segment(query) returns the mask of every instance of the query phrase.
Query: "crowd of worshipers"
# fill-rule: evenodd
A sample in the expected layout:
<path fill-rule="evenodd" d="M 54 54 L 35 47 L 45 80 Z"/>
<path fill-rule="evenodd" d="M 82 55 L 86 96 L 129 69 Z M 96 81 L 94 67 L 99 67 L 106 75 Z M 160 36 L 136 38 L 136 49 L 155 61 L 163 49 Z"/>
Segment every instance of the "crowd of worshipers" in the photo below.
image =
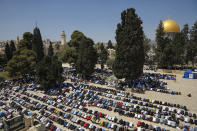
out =
<path fill-rule="evenodd" d="M 175 80 L 176 80 L 176 75 L 163 74 L 157 73 L 144 73 L 143 76 L 136 80 L 134 80 L 128 83 L 129 82 L 122 81 L 116 82 L 118 81 L 110 81 L 108 82 L 103 79 L 100 76 L 99 78 L 98 72 L 93 76 L 88 79 L 90 80 L 82 80 L 81 76 L 80 75 L 76 73 L 74 69 L 69 70 L 67 69 L 64 73 L 64 75 L 66 79 L 70 79 L 73 82 L 80 82 L 85 83 L 90 82 L 103 85 L 106 85 L 110 87 L 116 87 L 116 89 L 124 90 L 126 88 L 130 88 L 135 92 L 140 92 L 142 93 L 147 90 L 152 91 L 160 92 L 162 93 L 166 93 L 174 95 L 181 95 L 181 92 L 174 91 L 170 91 L 168 87 L 166 82 L 160 80 L 160 79 Z M 108 76 L 112 74 L 106 71 L 105 72 L 101 74 Z"/>
<path fill-rule="evenodd" d="M 27 74 L 25 75 L 23 75 L 22 78 L 17 78 L 10 80 L 6 80 L 2 82 L 0 82 L 0 87 L 4 87 L 16 85 L 20 85 L 19 86 L 24 84 L 28 84 L 34 82 L 34 76 Z"/>
<path fill-rule="evenodd" d="M 196 114 L 189 112 L 186 106 L 155 100 L 141 98 L 133 95 L 125 91 L 113 89 L 109 88 L 109 89 L 83 84 L 88 81 L 80 81 L 80 76 L 73 71 L 72 72 L 66 71 L 64 75 L 66 79 L 71 79 L 72 83 L 64 83 L 62 88 L 56 88 L 46 91 L 40 91 L 38 85 L 34 84 L 34 80 L 32 76 L 26 74 L 26 77 L 2 82 L 2 84 L 10 88 L 2 88 L 0 95 L 0 118 L 3 117 L 9 118 L 13 116 L 14 111 L 18 111 L 22 115 L 27 115 L 32 116 L 37 120 L 45 124 L 46 128 L 52 131 L 60 131 L 65 128 L 72 130 L 81 131 L 86 130 L 99 131 L 112 130 L 117 131 L 148 130 L 163 131 L 168 130 L 159 126 L 159 124 L 179 129 L 197 131 L 197 126 Z M 175 76 L 145 73 L 139 80 L 133 81 L 133 85 L 137 87 L 139 83 L 146 86 L 150 90 L 163 90 L 168 91 L 166 87 L 167 83 L 158 80 L 161 79 L 170 79 Z M 100 84 L 104 84 L 110 86 L 111 83 L 104 81 L 99 76 L 90 78 L 89 82 Z M 128 118 L 133 118 L 139 121 L 137 123 L 117 118 L 117 114 Z M 95 110 L 91 110 L 91 107 L 97 108 L 111 112 L 114 112 L 116 115 L 114 116 Z M 116 84 L 112 83 L 116 86 L 128 86 L 124 82 Z M 15 85 L 18 84 L 18 87 L 12 87 L 9 85 Z M 112 75 L 107 72 L 103 75 Z"/>
<path fill-rule="evenodd" d="M 61 130 L 62 129 L 56 127 L 53 123 L 53 122 L 57 122 L 57 123 L 66 127 L 69 129 L 74 130 L 85 130 L 81 127 L 83 127 L 86 129 L 102 131 L 106 129 L 98 128 L 93 124 L 89 124 L 87 121 L 91 119 L 92 122 L 100 126 L 102 126 L 109 129 L 114 129 L 118 131 L 120 130 L 124 130 L 125 127 L 119 127 L 115 124 L 112 124 L 103 120 L 99 120 L 100 117 L 103 118 L 112 120 L 108 117 L 100 112 L 94 111 L 94 112 L 89 110 L 79 103 L 78 106 L 79 107 L 75 106 L 73 107 L 81 109 L 81 112 L 79 111 L 74 110 L 72 106 L 72 102 L 69 102 L 66 106 L 60 105 L 61 101 L 57 102 L 55 98 L 54 98 L 47 96 L 40 97 L 36 95 L 31 93 L 27 93 L 26 89 L 23 87 L 24 88 L 16 89 L 3 89 L 1 93 L 5 97 L 10 100 L 9 104 L 10 108 L 5 102 L 2 107 L 5 110 L 14 110 L 11 108 L 13 108 L 20 112 L 21 115 L 32 115 L 33 117 L 41 122 L 45 123 L 46 128 L 57 131 Z M 116 118 L 112 118 L 113 121 L 118 124 L 123 124 L 126 122 L 122 120 L 117 121 L 119 120 Z M 40 111 L 38 115 L 38 113 L 31 113 L 36 110 Z M 129 123 L 129 126 L 133 127 L 133 123 Z M 47 104 L 40 104 L 39 100 L 40 101 Z M 78 116 L 79 117 L 83 119 L 78 119 Z M 70 124 L 67 120 L 71 121 Z M 6 116 L 7 118 L 7 115 L 3 115 L 1 116 Z M 51 107 L 47 105 L 52 105 Z M 87 113 L 91 114 L 93 115 L 87 115 L 89 114 Z M 59 101 L 61 99 L 59 98 L 58 98 Z M 75 123 L 76 124 L 71 124 L 71 123 Z M 7 113 L 2 113 L 5 114 Z"/>
<path fill-rule="evenodd" d="M 174 67 L 169 67 L 166 69 L 173 70 L 179 70 L 186 71 L 188 69 L 192 69 L 190 70 L 195 71 L 197 68 L 196 67 L 182 66 L 172 66 Z M 155 67 L 149 67 L 145 68 L 145 70 L 156 70 L 159 68 Z"/>
<path fill-rule="evenodd" d="M 177 66 L 172 66 L 174 67 L 170 67 L 169 69 L 174 70 L 185 70 L 189 69 L 193 70 L 193 71 L 197 69 L 196 67 L 182 66 L 181 67 Z"/>
<path fill-rule="evenodd" d="M 182 129 L 187 129 L 194 130 L 193 125 L 196 124 L 197 126 L 196 114 L 188 112 L 186 106 L 181 106 L 181 105 L 147 99 L 143 99 L 139 97 L 135 97 L 124 91 L 119 91 L 92 86 L 82 84 L 74 83 L 65 83 L 63 90 L 68 91 L 57 94 L 53 94 L 54 90 L 50 90 L 50 96 L 46 91 L 41 97 L 36 95 L 36 92 L 32 93 L 29 93 L 28 90 L 36 90 L 35 87 L 37 85 L 32 84 L 18 88 L 10 88 L 2 89 L 1 94 L 4 98 L 3 99 L 10 99 L 9 106 L 4 103 L 3 106 L 7 111 L 11 107 L 16 109 L 25 115 L 31 115 L 41 122 L 45 123 L 47 128 L 51 130 L 60 130 L 60 128 L 56 127 L 54 123 L 57 123 L 68 128 L 73 130 L 77 129 L 81 130 L 85 129 L 98 130 L 108 130 L 106 129 L 122 130 L 126 129 L 131 130 L 141 129 L 154 130 L 165 130 L 160 127 L 149 124 L 143 121 L 150 121 L 154 123 L 158 123 L 166 125 L 172 127 Z M 132 122 L 128 121 L 93 110 L 87 108 L 92 106 L 99 108 L 110 111 L 116 112 L 120 115 L 127 117 L 135 118 L 139 120 L 136 126 Z M 31 112 L 38 110 L 40 114 Z"/>

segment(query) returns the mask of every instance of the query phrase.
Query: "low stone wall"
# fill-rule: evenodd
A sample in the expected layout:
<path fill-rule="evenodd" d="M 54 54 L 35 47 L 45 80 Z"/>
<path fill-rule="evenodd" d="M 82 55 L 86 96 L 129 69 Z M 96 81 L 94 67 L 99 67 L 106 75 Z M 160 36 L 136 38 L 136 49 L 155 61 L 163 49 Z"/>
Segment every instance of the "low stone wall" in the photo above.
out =
<path fill-rule="evenodd" d="M 177 74 L 183 75 L 185 71 L 175 70 L 162 69 L 158 69 L 157 72 L 164 73 Z"/>

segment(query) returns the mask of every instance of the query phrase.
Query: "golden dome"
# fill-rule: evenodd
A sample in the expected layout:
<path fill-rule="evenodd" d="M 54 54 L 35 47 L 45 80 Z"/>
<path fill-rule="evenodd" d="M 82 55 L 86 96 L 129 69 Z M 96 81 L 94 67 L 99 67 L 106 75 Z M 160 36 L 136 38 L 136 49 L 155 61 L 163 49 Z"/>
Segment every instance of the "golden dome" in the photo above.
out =
<path fill-rule="evenodd" d="M 174 21 L 169 19 L 168 19 L 164 21 L 163 22 L 164 32 L 180 32 L 180 28 L 178 24 Z"/>

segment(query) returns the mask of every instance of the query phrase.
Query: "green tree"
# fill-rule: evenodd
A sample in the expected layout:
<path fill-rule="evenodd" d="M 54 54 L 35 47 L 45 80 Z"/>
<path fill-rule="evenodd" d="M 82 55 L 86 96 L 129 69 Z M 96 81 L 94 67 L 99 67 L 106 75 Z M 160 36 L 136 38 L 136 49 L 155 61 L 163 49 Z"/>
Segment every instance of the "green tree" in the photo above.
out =
<path fill-rule="evenodd" d="M 195 62 L 196 50 L 196 44 L 193 42 L 189 42 L 187 45 L 187 57 L 188 61 L 191 61 L 193 66 L 194 66 Z"/>
<path fill-rule="evenodd" d="M 36 55 L 34 51 L 26 49 L 20 49 L 22 50 L 17 50 L 12 58 L 8 63 L 6 68 L 8 72 L 11 77 L 19 77 L 23 75 L 24 74 L 28 74 L 34 72 L 34 71 L 36 64 Z"/>
<path fill-rule="evenodd" d="M 160 64 L 159 62 L 159 68 L 166 69 L 168 69 L 174 66 L 175 63 L 176 65 L 177 59 L 176 59 L 178 56 L 178 52 L 177 54 L 175 53 L 179 51 L 176 49 L 177 44 L 176 46 L 177 43 L 173 45 L 173 44 L 172 40 L 167 37 L 165 37 L 164 40 L 165 46 L 161 53 L 158 54 L 160 54 L 159 59 Z M 158 48 L 157 46 L 157 50 L 158 52 Z"/>
<path fill-rule="evenodd" d="M 101 42 L 99 42 L 94 45 L 94 46 L 98 53 L 100 53 L 98 51 L 100 50 Z"/>
<path fill-rule="evenodd" d="M 144 34 L 142 26 L 142 21 L 135 12 L 135 9 L 131 8 L 126 10 L 121 13 L 121 18 L 122 22 L 117 25 L 116 36 L 117 46 L 116 51 L 116 55 L 115 60 L 113 66 L 113 71 L 115 75 L 118 79 L 125 78 L 125 80 L 129 82 L 130 81 L 138 78 L 143 74 L 144 56 L 144 48 L 143 44 L 144 40 Z"/>
<path fill-rule="evenodd" d="M 5 79 L 5 77 L 4 76 L 0 74 L 0 83 L 4 81 Z"/>
<path fill-rule="evenodd" d="M 187 42 L 189 41 L 189 28 L 188 24 L 185 24 L 182 30 L 181 29 L 181 33 L 182 33 L 184 37 L 184 41 Z"/>
<path fill-rule="evenodd" d="M 173 67 L 173 66 L 175 63 L 175 58 L 177 57 L 174 57 L 176 52 L 174 52 L 173 48 L 174 50 L 174 45 L 170 44 L 166 46 L 163 51 L 161 58 L 164 63 L 162 64 L 164 64 L 163 67 L 164 68 L 168 68 Z M 166 41 L 168 41 L 167 39 Z"/>
<path fill-rule="evenodd" d="M 89 76 L 94 72 L 94 68 L 97 61 L 97 55 L 96 51 L 93 47 L 94 41 L 89 38 L 83 38 L 85 39 L 81 41 L 83 42 L 79 45 L 78 53 L 77 54 L 77 58 L 75 66 L 76 67 L 76 71 L 80 74 L 82 74 L 83 78 L 87 78 Z"/>
<path fill-rule="evenodd" d="M 18 45 L 18 49 L 27 49 L 31 50 L 31 48 L 28 48 L 29 42 L 27 40 L 24 39 L 20 40 L 20 41 Z"/>
<path fill-rule="evenodd" d="M 178 65 L 183 65 L 184 61 L 184 48 L 182 47 L 185 47 L 184 36 L 182 33 L 176 33 L 173 39 L 172 38 L 172 42 L 174 53 L 174 63 Z"/>
<path fill-rule="evenodd" d="M 54 53 L 53 50 L 52 44 L 51 41 L 48 49 L 48 56 L 51 56 L 49 57 L 53 56 Z"/>
<path fill-rule="evenodd" d="M 83 33 L 78 31 L 74 31 L 72 35 L 71 34 L 71 39 L 69 43 L 70 46 L 74 48 L 75 48 L 76 52 L 76 59 L 74 61 L 74 65 L 76 69 L 77 73 L 82 74 L 83 78 L 86 78 L 92 74 L 94 70 L 95 65 L 97 61 L 97 53 L 94 47 L 94 43 L 92 39 L 86 37 Z"/>
<path fill-rule="evenodd" d="M 114 47 L 111 41 L 112 40 L 109 40 L 107 45 L 107 49 L 114 49 Z"/>
<path fill-rule="evenodd" d="M 21 40 L 20 41 L 18 47 L 20 49 L 25 49 L 32 50 L 33 34 L 29 32 L 25 32 L 23 35 L 23 39 Z"/>
<path fill-rule="evenodd" d="M 189 62 L 190 61 L 191 61 L 193 66 L 194 66 L 195 62 L 195 56 L 197 55 L 196 51 L 197 53 L 197 21 L 196 21 L 190 30 L 189 32 L 189 28 L 187 24 L 183 26 L 185 27 L 183 28 L 182 32 L 183 34 L 185 39 L 184 39 L 186 52 L 185 59 L 185 63 L 188 64 Z M 190 36 L 190 38 L 188 37 Z M 190 32 L 190 35 L 189 34 Z"/>
<path fill-rule="evenodd" d="M 197 20 L 192 27 L 190 31 L 190 41 L 196 43 L 197 45 Z"/>
<path fill-rule="evenodd" d="M 75 62 L 77 55 L 75 48 L 71 47 L 67 47 L 67 49 L 66 47 L 64 51 L 63 49 L 63 51 L 59 53 L 59 59 L 63 62 L 71 64 Z"/>
<path fill-rule="evenodd" d="M 37 83 L 38 83 L 42 86 L 40 87 L 46 90 L 57 87 L 61 87 L 61 86 L 63 82 L 62 71 L 63 73 L 62 63 L 57 60 L 59 59 L 55 56 L 49 57 L 51 56 L 45 56 L 39 63 L 36 69 Z"/>
<path fill-rule="evenodd" d="M 156 49 L 157 63 L 159 68 L 164 68 L 165 64 L 166 61 L 163 59 L 161 58 L 164 56 L 163 52 L 164 54 L 164 50 L 166 46 L 168 43 L 165 43 L 169 40 L 166 40 L 164 30 L 164 28 L 161 20 L 160 23 L 156 31 L 156 39 L 157 45 Z"/>
<path fill-rule="evenodd" d="M 185 56 L 184 60 L 187 65 L 189 61 L 188 49 L 189 39 L 189 28 L 188 24 L 185 24 L 183 30 L 182 28 L 181 32 L 184 38 L 184 42 L 183 40 L 184 44 L 184 49 L 185 47 L 184 54 L 184 58 Z"/>
<path fill-rule="evenodd" d="M 33 32 L 33 39 L 32 44 L 33 42 L 32 47 L 33 51 L 36 52 L 37 58 L 38 63 L 40 60 L 41 62 L 41 60 L 44 56 L 44 52 L 42 39 L 40 31 L 38 27 L 35 27 L 34 31 Z"/>
<path fill-rule="evenodd" d="M 10 46 L 10 54 L 11 56 L 10 57 L 12 58 L 14 54 L 14 53 L 16 50 L 16 49 L 15 45 L 13 41 L 11 41 Z"/>
<path fill-rule="evenodd" d="M 105 65 L 108 57 L 108 53 L 103 44 L 104 43 L 101 43 L 100 48 L 101 52 L 100 50 L 99 56 L 101 64 L 101 69 L 105 68 L 104 67 L 104 63 Z"/>
<path fill-rule="evenodd" d="M 70 42 L 67 44 L 71 47 L 74 47 L 77 51 L 78 49 L 80 44 L 84 38 L 85 37 L 82 32 L 75 30 L 77 31 L 75 31 L 72 33 Z"/>
<path fill-rule="evenodd" d="M 57 43 L 55 44 L 55 48 L 58 52 L 60 48 L 60 44 Z"/>
<path fill-rule="evenodd" d="M 194 67 L 195 62 L 195 58 L 197 55 L 197 20 L 192 27 L 190 31 L 190 41 L 188 47 L 189 45 L 188 49 L 189 47 L 189 52 L 188 50 L 189 55 L 189 59 L 192 63 Z"/>
<path fill-rule="evenodd" d="M 5 65 L 7 61 L 6 60 L 5 54 L 1 54 L 0 52 L 0 65 Z"/>
<path fill-rule="evenodd" d="M 149 39 L 144 35 L 144 47 L 145 61 L 146 65 L 147 64 L 149 60 L 149 55 L 148 54 L 151 48 L 150 42 L 152 41 Z"/>
<path fill-rule="evenodd" d="M 27 40 L 30 44 L 31 42 L 30 47 L 33 45 L 31 45 L 33 40 L 33 34 L 30 32 L 25 32 L 23 35 L 23 39 Z"/>
<path fill-rule="evenodd" d="M 6 59 L 8 62 L 11 58 L 10 47 L 8 43 L 6 43 L 5 48 L 5 53 Z"/>

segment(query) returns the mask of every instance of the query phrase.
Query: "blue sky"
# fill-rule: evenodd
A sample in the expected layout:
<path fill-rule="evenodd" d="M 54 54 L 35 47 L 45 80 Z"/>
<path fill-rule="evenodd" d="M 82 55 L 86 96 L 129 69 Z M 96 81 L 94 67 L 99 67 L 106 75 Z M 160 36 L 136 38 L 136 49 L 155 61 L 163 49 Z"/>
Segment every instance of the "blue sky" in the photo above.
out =
<path fill-rule="evenodd" d="M 143 27 L 144 31 L 148 38 L 155 39 L 155 32 L 156 28 L 161 20 L 164 20 L 169 18 L 176 21 L 180 26 L 182 28 L 184 24 L 188 23 L 190 27 L 197 21 L 197 0 L 130 0 L 0 0 L 0 41 L 4 40 L 8 40 L 15 39 L 18 34 L 21 39 L 23 32 L 33 32 L 36 20 L 41 31 L 42 37 L 44 39 L 48 38 L 53 41 L 56 40 L 60 40 L 60 35 L 62 30 L 64 30 L 67 36 L 67 40 L 70 40 L 70 36 L 74 30 L 78 30 L 83 32 L 87 36 L 91 38 L 96 42 L 106 42 L 109 40 L 115 41 L 115 34 L 116 26 L 120 21 L 120 15 L 122 11 L 128 8 L 135 8 L 137 13 L 143 21 Z"/>

